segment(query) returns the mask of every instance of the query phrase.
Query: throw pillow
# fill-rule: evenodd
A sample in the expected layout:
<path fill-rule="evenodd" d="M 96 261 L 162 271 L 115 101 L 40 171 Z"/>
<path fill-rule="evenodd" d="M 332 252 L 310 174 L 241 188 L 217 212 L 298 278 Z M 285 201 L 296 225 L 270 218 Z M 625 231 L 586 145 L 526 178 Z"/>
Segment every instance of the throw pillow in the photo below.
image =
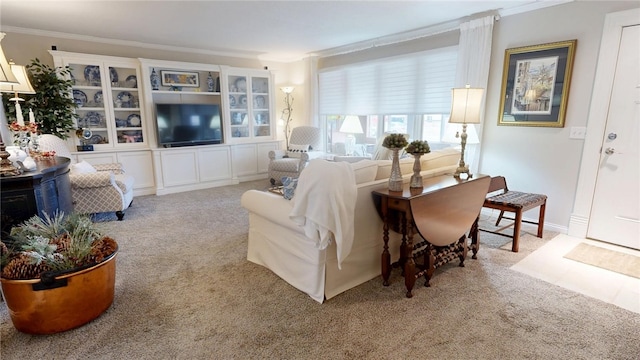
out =
<path fill-rule="evenodd" d="M 283 192 L 283 197 L 288 200 L 290 200 L 293 198 L 297 184 L 298 179 L 297 178 L 287 177 L 282 177 L 281 182 L 282 180 L 283 186 L 282 190 Z"/>
<path fill-rule="evenodd" d="M 83 161 L 72 165 L 70 171 L 71 173 L 75 174 L 96 173 L 97 171 L 92 165 L 87 162 L 83 160 Z"/>
<path fill-rule="evenodd" d="M 287 149 L 288 155 L 289 157 L 296 158 L 300 158 L 302 153 L 305 153 L 309 151 L 309 146 L 308 144 L 304 145 L 298 144 L 289 144 L 288 151 Z"/>

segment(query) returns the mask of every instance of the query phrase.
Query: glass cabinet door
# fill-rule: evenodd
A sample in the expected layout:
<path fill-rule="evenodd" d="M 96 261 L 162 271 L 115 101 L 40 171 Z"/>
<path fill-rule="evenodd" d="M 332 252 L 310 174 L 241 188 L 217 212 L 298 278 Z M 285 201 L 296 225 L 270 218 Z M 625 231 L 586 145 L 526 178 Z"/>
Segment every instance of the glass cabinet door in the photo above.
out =
<path fill-rule="evenodd" d="M 231 131 L 230 130 L 231 137 L 235 139 L 251 138 L 272 137 L 272 132 L 270 85 L 268 75 L 253 75 L 249 73 L 244 74 L 228 74 L 229 112 Z"/>
<path fill-rule="evenodd" d="M 142 118 L 140 112 L 140 103 L 141 95 L 138 88 L 136 68 L 114 67 L 109 66 L 109 71 L 111 75 L 111 82 L 109 86 L 113 110 L 113 117 L 112 128 L 115 129 L 115 138 L 118 144 L 139 143 L 144 142 L 142 127 Z"/>
<path fill-rule="evenodd" d="M 105 109 L 105 93 L 103 87 L 103 72 L 100 64 L 82 64 L 72 63 L 68 65 L 71 69 L 71 79 L 75 85 L 72 86 L 73 98 L 77 106 L 76 112 L 78 117 L 77 122 L 78 126 L 91 131 L 91 135 L 81 139 L 81 143 L 94 145 L 105 144 L 110 144 L 111 141 L 107 125 L 107 112 Z"/>
<path fill-rule="evenodd" d="M 257 137 L 271 136 L 271 119 L 269 105 L 270 105 L 269 96 L 269 79 L 266 77 L 251 77 L 251 83 L 252 95 L 253 135 Z"/>
<path fill-rule="evenodd" d="M 74 100 L 78 106 L 76 110 L 78 116 L 77 127 L 84 129 L 86 136 L 78 138 L 80 143 L 94 145 L 95 149 L 132 146 L 145 142 L 143 128 L 143 119 L 140 106 L 141 96 L 138 86 L 138 71 L 135 67 L 113 65 L 102 62 L 98 62 L 91 64 L 83 63 L 74 59 L 68 62 L 71 72 L 72 88 Z"/>
<path fill-rule="evenodd" d="M 250 127 L 248 109 L 248 97 L 247 77 L 231 75 L 228 83 L 230 116 L 231 130 L 231 136 L 234 138 L 244 138 L 250 136 Z"/>

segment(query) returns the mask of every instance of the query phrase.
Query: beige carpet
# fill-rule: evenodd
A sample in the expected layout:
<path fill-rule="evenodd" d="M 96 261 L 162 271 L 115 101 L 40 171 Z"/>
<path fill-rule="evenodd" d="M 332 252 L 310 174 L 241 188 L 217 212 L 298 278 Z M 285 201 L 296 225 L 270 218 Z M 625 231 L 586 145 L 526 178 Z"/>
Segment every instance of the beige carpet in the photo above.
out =
<path fill-rule="evenodd" d="M 246 261 L 248 217 L 239 200 L 242 193 L 251 188 L 265 189 L 267 180 L 231 186 L 160 196 L 138 196 L 122 221 L 100 222 L 102 230 L 118 241 L 120 249 L 117 259 L 115 299 L 113 305 L 100 317 L 80 328 L 49 336 L 32 336 L 18 332 L 12 325 L 6 307 L 0 303 L 0 356 L 1 360 L 28 359 L 128 360 L 135 359 L 297 359 L 630 359 L 637 360 L 640 353 L 640 315 L 509 269 L 554 237 L 555 233 L 545 232 L 543 240 L 527 234 L 522 235 L 519 254 L 501 249 L 510 239 L 481 232 L 481 247 L 477 260 L 468 258 L 462 268 L 454 262 L 436 270 L 429 288 L 417 285 L 412 299 L 405 298 L 404 284 L 397 269 L 392 272 L 389 287 L 383 287 L 379 276 L 320 304 L 286 283 L 267 269 Z"/>
<path fill-rule="evenodd" d="M 640 278 L 640 257 L 637 256 L 583 243 L 580 243 L 572 250 L 564 256 L 565 258 L 591 265 L 637 278 Z"/>

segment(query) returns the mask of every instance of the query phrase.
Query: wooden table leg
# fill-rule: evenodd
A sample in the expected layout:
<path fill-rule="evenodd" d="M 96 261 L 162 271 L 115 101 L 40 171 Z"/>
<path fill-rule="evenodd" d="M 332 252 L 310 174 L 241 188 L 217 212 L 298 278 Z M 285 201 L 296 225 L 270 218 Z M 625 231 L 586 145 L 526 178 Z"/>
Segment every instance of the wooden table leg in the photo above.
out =
<path fill-rule="evenodd" d="M 381 200 L 381 209 L 383 220 L 383 242 L 384 242 L 382 255 L 381 256 L 381 273 L 383 280 L 383 286 L 389 286 L 389 280 L 391 269 L 390 258 L 390 254 L 388 246 L 389 238 L 389 230 L 388 203 L 388 198 L 384 197 Z"/>
<path fill-rule="evenodd" d="M 405 276 L 405 266 L 408 256 L 409 251 L 407 244 L 407 220 L 406 213 L 403 212 L 399 214 L 400 218 L 401 230 L 402 236 L 400 248 L 400 257 L 398 263 L 401 270 L 401 276 Z"/>
<path fill-rule="evenodd" d="M 470 234 L 471 239 L 472 239 L 471 243 L 472 253 L 473 251 L 472 259 L 477 259 L 477 254 L 479 250 L 480 243 L 479 242 L 479 224 L 478 226 L 479 219 L 479 215 L 474 222 L 471 229 Z"/>
<path fill-rule="evenodd" d="M 424 273 L 425 281 L 424 287 L 430 287 L 430 280 L 435 270 L 435 257 L 433 254 L 433 245 L 428 243 L 424 257 L 425 275 Z"/>
<path fill-rule="evenodd" d="M 406 254 L 407 257 L 405 261 L 404 270 L 405 285 L 407 289 L 406 297 L 411 298 L 412 296 L 412 290 L 415 284 L 416 279 L 415 276 L 416 271 L 415 264 L 413 257 L 413 220 L 409 214 L 405 219 L 405 227 L 407 235 Z M 404 233 L 403 236 L 404 239 Z"/>

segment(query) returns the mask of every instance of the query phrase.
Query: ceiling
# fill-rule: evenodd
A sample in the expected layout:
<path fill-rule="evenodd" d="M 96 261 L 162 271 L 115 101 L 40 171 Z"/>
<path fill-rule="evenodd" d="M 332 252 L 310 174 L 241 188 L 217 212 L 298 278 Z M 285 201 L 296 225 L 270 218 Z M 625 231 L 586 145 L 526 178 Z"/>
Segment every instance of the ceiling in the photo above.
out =
<path fill-rule="evenodd" d="M 396 1 L 359 1 L 353 0 L 331 1 L 306 0 L 288 1 L 222 1 L 218 0 L 200 1 L 119 1 L 89 0 L 77 1 L 55 0 L 0 0 L 0 27 L 3 31 L 57 36 L 61 37 L 147 47 L 201 52 L 244 57 L 255 57 L 267 60 L 288 61 L 297 60 L 312 54 L 331 54 L 350 44 L 366 43 L 390 36 L 425 32 L 438 27 L 452 27 L 472 15 L 493 11 L 503 16 L 567 2 L 567 0 L 438 1 L 434 0 Z"/>

